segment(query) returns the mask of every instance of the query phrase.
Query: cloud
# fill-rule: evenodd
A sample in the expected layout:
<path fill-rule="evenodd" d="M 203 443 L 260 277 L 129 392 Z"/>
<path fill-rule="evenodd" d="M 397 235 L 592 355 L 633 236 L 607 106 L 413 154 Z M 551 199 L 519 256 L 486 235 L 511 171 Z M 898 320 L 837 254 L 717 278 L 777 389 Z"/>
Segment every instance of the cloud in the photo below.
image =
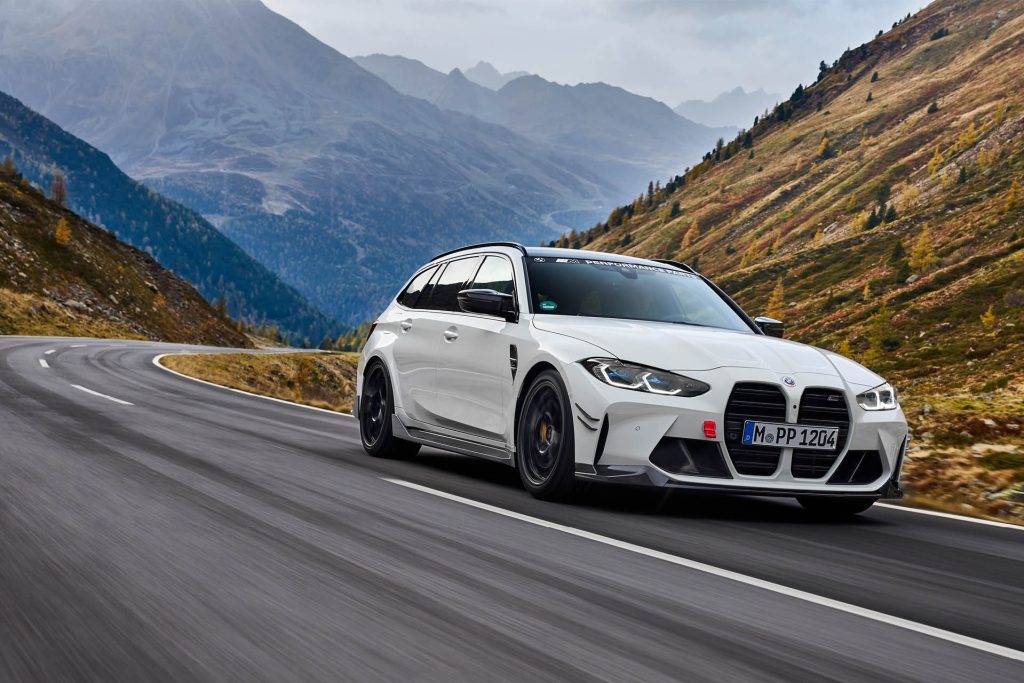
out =
<path fill-rule="evenodd" d="M 341 0 L 264 0 L 271 8 L 293 19 L 348 56 L 378 52 L 412 57 L 442 71 L 471 66 L 479 60 L 490 61 L 502 71 L 527 70 L 562 83 L 605 81 L 672 104 L 693 97 L 708 98 L 737 86 L 788 94 L 798 82 L 813 81 L 820 60 L 833 61 L 846 47 L 859 45 L 900 17 L 924 4 L 924 0 L 619 0 Z"/>

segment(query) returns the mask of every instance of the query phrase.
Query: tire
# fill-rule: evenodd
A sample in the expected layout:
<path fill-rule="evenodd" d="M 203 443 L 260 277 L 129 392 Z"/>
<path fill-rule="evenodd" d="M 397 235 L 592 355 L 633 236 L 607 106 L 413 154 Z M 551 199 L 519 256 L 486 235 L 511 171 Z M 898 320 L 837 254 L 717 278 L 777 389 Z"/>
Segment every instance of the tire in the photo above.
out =
<path fill-rule="evenodd" d="M 396 438 L 393 433 L 391 417 L 394 413 L 394 406 L 392 386 L 387 370 L 381 361 L 374 361 L 364 374 L 363 391 L 360 401 L 359 420 L 360 436 L 364 449 L 369 455 L 382 458 L 401 459 L 413 457 L 420 449 L 421 445 Z"/>
<path fill-rule="evenodd" d="M 833 519 L 850 517 L 868 510 L 877 500 L 873 498 L 839 498 L 817 497 L 798 497 L 797 500 L 806 511 L 818 517 Z"/>
<path fill-rule="evenodd" d="M 559 374 L 551 369 L 540 373 L 530 385 L 523 401 L 516 437 L 516 466 L 525 489 L 536 498 L 551 501 L 564 501 L 570 498 L 576 490 L 575 469 L 575 452 L 572 414 L 567 392 Z"/>

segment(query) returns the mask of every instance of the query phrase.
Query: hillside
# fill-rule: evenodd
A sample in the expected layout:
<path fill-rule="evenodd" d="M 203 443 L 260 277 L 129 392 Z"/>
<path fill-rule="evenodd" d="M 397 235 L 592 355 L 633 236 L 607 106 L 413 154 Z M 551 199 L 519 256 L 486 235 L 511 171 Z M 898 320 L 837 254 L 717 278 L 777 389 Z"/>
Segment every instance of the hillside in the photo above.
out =
<path fill-rule="evenodd" d="M 638 185 L 657 177 L 677 172 L 681 164 L 697 159 L 719 137 L 731 137 L 737 130 L 731 127 L 710 127 L 698 124 L 675 113 L 662 103 L 604 83 L 585 83 L 571 86 L 558 84 L 534 75 L 522 75 L 509 81 L 495 91 L 473 81 L 457 69 L 445 74 L 405 57 L 375 54 L 354 59 L 358 64 L 383 79 L 400 92 L 429 101 L 444 110 L 459 112 L 509 129 L 520 135 L 559 152 L 591 170 L 615 190 L 616 201 L 628 197 Z"/>
<path fill-rule="evenodd" d="M 249 339 L 238 331 L 232 321 L 209 305 L 192 286 L 160 266 L 152 257 L 118 241 L 111 233 L 90 224 L 48 199 L 9 168 L 0 168 L 0 334 L 17 334 L 130 338 L 249 348 Z"/>
<path fill-rule="evenodd" d="M 922 461 L 958 452 L 977 469 L 991 456 L 993 467 L 1016 468 L 1018 482 L 1024 475 L 1024 196 L 1024 5 L 1009 0 L 965 1 L 940 0 L 861 47 L 845 52 L 813 85 L 799 88 L 766 118 L 653 194 L 612 212 L 608 220 L 587 233 L 566 235 L 563 243 L 691 262 L 717 281 L 750 312 L 774 314 L 788 322 L 787 336 L 848 354 L 892 379 L 903 393 Z"/>
<path fill-rule="evenodd" d="M 229 313 L 237 319 L 256 324 L 274 324 L 297 340 L 319 340 L 325 335 L 336 335 L 342 326 L 328 318 L 193 211 L 162 196 L 128 177 L 104 154 L 4 93 L 0 93 L 0 158 L 11 156 L 22 175 L 39 187 L 48 188 L 58 170 L 67 179 L 68 207 L 114 233 L 118 238 L 150 254 L 162 264 L 194 284 L 209 301 L 224 300 Z"/>
<path fill-rule="evenodd" d="M 198 211 L 244 249 L 331 316 L 356 324 L 376 314 L 412 269 L 444 247 L 515 234 L 531 241 L 552 237 L 581 214 L 596 217 L 612 206 L 609 188 L 586 167 L 510 131 L 402 94 L 256 0 L 37 0 L 31 3 L 0 0 L 0 87 L 76 135 L 107 152 L 131 176 Z"/>

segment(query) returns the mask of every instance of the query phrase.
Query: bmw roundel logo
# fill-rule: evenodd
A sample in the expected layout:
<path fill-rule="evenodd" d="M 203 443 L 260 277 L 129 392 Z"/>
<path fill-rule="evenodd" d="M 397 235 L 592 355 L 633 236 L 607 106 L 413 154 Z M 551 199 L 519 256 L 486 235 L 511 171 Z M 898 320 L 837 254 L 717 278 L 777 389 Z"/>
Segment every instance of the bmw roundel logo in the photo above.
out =
<path fill-rule="evenodd" d="M 795 378 L 789 375 L 783 377 L 783 381 L 786 385 L 791 387 L 795 387 L 797 383 Z"/>

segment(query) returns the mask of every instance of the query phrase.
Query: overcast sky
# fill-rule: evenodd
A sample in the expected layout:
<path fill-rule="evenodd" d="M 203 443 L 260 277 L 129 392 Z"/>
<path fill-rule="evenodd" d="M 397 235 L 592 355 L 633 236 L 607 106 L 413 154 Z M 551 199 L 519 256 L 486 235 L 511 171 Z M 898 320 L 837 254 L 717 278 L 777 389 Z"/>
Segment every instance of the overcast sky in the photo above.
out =
<path fill-rule="evenodd" d="M 562 83 L 602 81 L 662 100 L 672 106 L 687 98 L 708 98 L 739 85 L 749 90 L 760 87 L 788 96 L 797 83 L 813 81 L 820 60 L 832 61 L 846 49 L 871 39 L 879 29 L 889 29 L 895 20 L 926 5 L 923 0 L 263 0 L 270 8 L 292 19 L 325 42 L 350 56 L 379 52 L 416 58 L 436 69 L 466 68 L 483 59 L 504 71 L 525 70 Z"/>

